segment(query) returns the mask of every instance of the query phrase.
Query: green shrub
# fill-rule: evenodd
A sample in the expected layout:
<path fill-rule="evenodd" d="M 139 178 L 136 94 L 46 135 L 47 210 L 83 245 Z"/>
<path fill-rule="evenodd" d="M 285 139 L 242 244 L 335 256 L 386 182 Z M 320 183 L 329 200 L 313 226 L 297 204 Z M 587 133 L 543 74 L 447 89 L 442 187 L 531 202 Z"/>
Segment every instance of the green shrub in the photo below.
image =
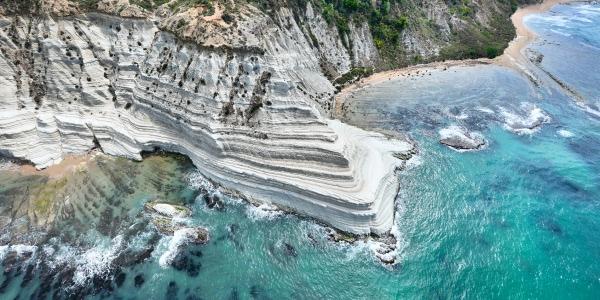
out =
<path fill-rule="evenodd" d="M 459 8 L 459 10 L 460 14 L 465 17 L 471 15 L 472 11 L 473 10 L 469 7 L 464 5 Z"/>
<path fill-rule="evenodd" d="M 354 80 L 364 77 L 369 76 L 373 74 L 373 68 L 363 67 L 355 67 L 357 68 L 353 68 L 348 72 L 344 74 L 335 80 L 335 83 L 338 84 L 342 85 Z"/>
<path fill-rule="evenodd" d="M 355 11 L 359 9 L 360 5 L 359 0 L 343 0 L 342 2 L 342 6 L 348 10 L 351 11 Z"/>
<path fill-rule="evenodd" d="M 486 52 L 486 56 L 489 58 L 493 58 L 499 55 L 500 53 L 499 49 L 497 47 L 491 46 L 487 46 L 485 50 Z"/>
<path fill-rule="evenodd" d="M 133 4 L 137 5 L 147 10 L 153 10 L 162 5 L 170 1 L 168 0 L 130 0 L 130 3 Z"/>
<path fill-rule="evenodd" d="M 374 43 L 377 49 L 381 49 L 385 46 L 385 42 L 382 40 L 378 38 L 374 38 Z"/>
<path fill-rule="evenodd" d="M 408 25 L 408 18 L 405 16 L 400 16 L 393 21 L 393 25 L 397 30 L 401 31 L 407 27 Z"/>

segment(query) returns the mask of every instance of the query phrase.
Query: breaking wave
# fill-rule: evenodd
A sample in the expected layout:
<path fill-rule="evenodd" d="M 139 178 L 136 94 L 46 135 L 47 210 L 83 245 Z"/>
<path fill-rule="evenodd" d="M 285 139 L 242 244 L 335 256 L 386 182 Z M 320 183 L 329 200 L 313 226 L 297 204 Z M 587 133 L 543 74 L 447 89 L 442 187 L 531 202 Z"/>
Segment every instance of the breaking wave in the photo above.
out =
<path fill-rule="evenodd" d="M 528 103 L 524 103 L 519 111 L 510 110 L 505 108 L 500 108 L 501 115 L 504 119 L 504 128 L 519 135 L 529 135 L 537 132 L 542 125 L 551 121 L 550 116 L 545 113 L 542 109 L 534 105 Z"/>

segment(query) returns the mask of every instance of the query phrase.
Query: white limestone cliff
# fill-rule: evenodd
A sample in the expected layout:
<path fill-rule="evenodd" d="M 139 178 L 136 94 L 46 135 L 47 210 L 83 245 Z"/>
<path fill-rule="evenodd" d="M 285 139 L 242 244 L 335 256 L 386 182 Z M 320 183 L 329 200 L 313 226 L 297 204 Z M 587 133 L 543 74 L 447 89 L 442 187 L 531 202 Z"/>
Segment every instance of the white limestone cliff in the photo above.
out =
<path fill-rule="evenodd" d="M 216 40 L 214 36 L 199 36 L 198 27 L 190 28 L 189 43 L 160 28 L 159 23 L 148 19 L 130 19 L 94 13 L 65 17 L 0 16 L 0 154 L 31 161 L 39 169 L 61 162 L 65 155 L 85 153 L 96 146 L 108 154 L 139 160 L 143 151 L 165 150 L 186 154 L 206 177 L 228 190 L 255 201 L 271 203 L 318 219 L 342 230 L 362 234 L 388 232 L 393 222 L 394 200 L 398 187 L 395 171 L 405 163 L 393 156 L 413 149 L 411 144 L 324 118 L 335 89 L 322 70 L 323 51 L 334 51 L 337 46 L 310 47 L 304 32 L 283 9 L 277 15 L 290 26 L 275 26 L 267 16 L 238 19 L 231 30 L 222 23 L 220 29 L 232 31 L 243 28 L 252 32 L 239 36 L 244 39 Z M 350 67 L 348 53 L 332 54 L 341 62 L 332 64 L 340 74 Z M 368 47 L 355 47 L 356 51 L 370 52 Z M 362 28 L 355 36 L 363 36 L 366 29 Z"/>

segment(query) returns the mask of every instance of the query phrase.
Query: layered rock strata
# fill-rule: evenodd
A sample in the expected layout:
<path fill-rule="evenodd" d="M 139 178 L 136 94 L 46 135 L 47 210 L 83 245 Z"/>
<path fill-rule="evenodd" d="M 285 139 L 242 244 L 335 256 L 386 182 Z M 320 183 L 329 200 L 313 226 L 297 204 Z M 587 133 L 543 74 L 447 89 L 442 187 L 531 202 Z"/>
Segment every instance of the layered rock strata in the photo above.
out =
<path fill-rule="evenodd" d="M 0 18 L 0 154 L 31 161 L 38 169 L 59 163 L 67 154 L 80 154 L 97 147 L 108 154 L 140 160 L 142 152 L 160 149 L 186 154 L 205 176 L 226 189 L 257 201 L 272 203 L 318 219 L 346 231 L 362 234 L 387 232 L 393 224 L 393 205 L 398 187 L 395 171 L 404 163 L 393 156 L 412 149 L 410 143 L 389 139 L 380 134 L 368 132 L 322 116 L 331 104 L 334 88 L 323 72 L 323 51 L 339 48 L 335 44 L 312 49 L 304 33 L 283 8 L 277 15 L 290 26 L 276 26 L 268 17 L 240 20 L 235 26 L 252 32 L 240 34 L 246 41 L 212 41 L 210 34 L 204 37 L 204 43 L 186 42 L 159 28 L 160 22 L 147 19 L 130 19 L 94 13 L 67 17 L 41 17 L 7 16 Z M 328 66 L 339 73 L 350 67 L 339 62 Z M 230 25 L 218 23 L 221 29 Z"/>

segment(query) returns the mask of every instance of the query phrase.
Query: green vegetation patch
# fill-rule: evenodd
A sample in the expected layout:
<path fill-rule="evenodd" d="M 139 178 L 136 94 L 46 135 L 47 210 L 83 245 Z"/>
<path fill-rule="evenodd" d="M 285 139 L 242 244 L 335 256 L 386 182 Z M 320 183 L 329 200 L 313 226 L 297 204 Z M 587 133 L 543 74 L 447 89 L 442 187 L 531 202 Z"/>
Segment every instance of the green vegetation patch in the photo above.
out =
<path fill-rule="evenodd" d="M 207 9 L 204 13 L 204 15 L 210 15 L 214 14 L 214 10 L 213 1 L 209 0 L 177 0 L 175 1 L 174 1 L 169 4 L 169 8 L 175 12 L 176 12 L 182 9 L 189 8 L 197 6 L 203 6 L 207 8 Z"/>
<path fill-rule="evenodd" d="M 155 10 L 155 9 L 164 4 L 169 2 L 171 0 L 130 0 L 130 4 L 133 4 L 141 7 L 149 11 Z"/>
<path fill-rule="evenodd" d="M 335 84 L 343 85 L 354 80 L 369 76 L 373 74 L 373 68 L 365 67 L 358 67 L 352 69 L 335 80 Z"/>

